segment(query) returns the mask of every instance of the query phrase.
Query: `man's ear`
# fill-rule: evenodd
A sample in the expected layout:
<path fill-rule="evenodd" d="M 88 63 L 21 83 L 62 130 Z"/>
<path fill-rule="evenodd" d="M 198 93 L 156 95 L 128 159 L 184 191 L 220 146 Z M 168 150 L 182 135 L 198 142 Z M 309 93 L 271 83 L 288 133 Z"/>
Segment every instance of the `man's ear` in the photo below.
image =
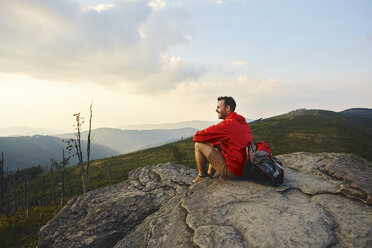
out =
<path fill-rule="evenodd" d="M 231 113 L 231 108 L 228 104 L 226 107 L 226 111 L 230 113 Z"/>

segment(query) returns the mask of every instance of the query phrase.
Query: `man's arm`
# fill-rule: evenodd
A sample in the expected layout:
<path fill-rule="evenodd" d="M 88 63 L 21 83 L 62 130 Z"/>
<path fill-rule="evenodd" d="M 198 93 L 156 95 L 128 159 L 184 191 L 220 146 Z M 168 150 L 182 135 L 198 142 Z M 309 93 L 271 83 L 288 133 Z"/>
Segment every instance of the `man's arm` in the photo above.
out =
<path fill-rule="evenodd" d="M 228 134 L 229 134 L 228 121 L 223 121 L 215 125 L 213 125 L 203 130 L 202 130 L 195 133 L 193 141 L 195 142 L 214 143 L 215 143 L 224 139 L 227 138 Z"/>

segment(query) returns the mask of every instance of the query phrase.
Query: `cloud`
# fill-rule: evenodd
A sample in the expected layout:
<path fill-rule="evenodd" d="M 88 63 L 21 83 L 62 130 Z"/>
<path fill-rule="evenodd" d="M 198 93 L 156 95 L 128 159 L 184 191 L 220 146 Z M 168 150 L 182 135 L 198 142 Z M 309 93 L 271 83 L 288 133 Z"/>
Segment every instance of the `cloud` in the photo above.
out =
<path fill-rule="evenodd" d="M 101 12 L 109 9 L 115 6 L 112 4 L 99 4 L 96 6 L 86 6 L 81 9 L 84 11 L 94 10 L 100 13 Z"/>
<path fill-rule="evenodd" d="M 245 74 L 229 79 L 219 79 L 205 78 L 194 81 L 183 82 L 179 84 L 164 97 L 166 99 L 176 99 L 180 102 L 186 102 L 192 107 L 202 112 L 204 116 L 198 118 L 211 119 L 215 118 L 215 106 L 218 96 L 225 95 L 234 97 L 237 103 L 237 112 L 248 118 L 257 118 L 276 114 L 291 110 L 288 106 L 293 102 L 293 98 L 299 96 L 303 97 L 303 91 L 294 93 L 291 89 L 293 86 L 297 91 L 303 86 L 294 84 L 289 80 L 285 80 L 275 77 L 270 77 L 262 74 L 258 75 L 249 75 Z"/>
<path fill-rule="evenodd" d="M 204 97 L 212 95 L 231 95 L 244 96 L 252 99 L 264 99 L 268 96 L 278 97 L 278 99 L 285 97 L 289 94 L 287 91 L 292 82 L 289 80 L 283 80 L 278 78 L 268 77 L 262 74 L 254 76 L 248 75 L 240 75 L 234 80 L 204 80 L 184 82 L 179 84 L 176 88 L 171 91 L 170 95 L 176 96 L 200 94 L 207 94 Z"/>
<path fill-rule="evenodd" d="M 247 1 L 245 0 L 217 0 L 217 4 L 219 5 L 226 4 L 244 3 Z"/>
<path fill-rule="evenodd" d="M 233 65 L 236 66 L 237 66 L 241 67 L 246 65 L 246 62 L 244 61 L 233 61 Z"/>
<path fill-rule="evenodd" d="M 256 77 L 251 77 L 247 75 L 240 75 L 236 80 L 236 86 L 239 88 L 244 88 L 248 95 L 254 95 L 263 97 L 266 95 L 276 96 L 285 94 L 285 86 L 289 85 L 292 81 L 285 81 L 278 78 L 274 78 L 270 77 L 265 79 L 264 75 L 260 75 Z"/>
<path fill-rule="evenodd" d="M 158 0 L 150 1 L 142 0 L 130 1 L 116 0 L 109 4 L 100 4 L 93 6 L 85 6 L 71 0 L 51 0 L 47 1 L 33 0 L 16 0 L 12 1 L 0 1 L 0 72 L 24 74 L 34 78 L 43 79 L 76 82 L 93 82 L 108 86 L 118 84 L 128 85 L 131 89 L 146 91 L 148 86 L 153 84 L 155 80 L 162 85 L 151 90 L 164 90 L 175 87 L 180 82 L 201 77 L 206 72 L 202 67 L 179 58 L 177 66 L 169 66 L 169 61 L 176 61 L 169 53 L 169 49 L 174 45 L 187 44 L 192 41 L 192 34 L 189 26 L 190 16 L 186 13 L 176 8 L 165 8 L 166 2 Z"/>
<path fill-rule="evenodd" d="M 131 83 L 131 89 L 140 93 L 148 93 L 152 94 L 158 92 L 169 91 L 176 87 L 180 84 L 200 79 L 198 78 L 206 72 L 204 68 L 188 62 L 184 61 L 179 57 L 173 56 L 170 57 L 166 56 L 161 56 L 161 67 L 154 73 L 148 76 L 146 81 L 136 81 Z M 168 86 L 173 85 L 173 88 Z M 176 82 L 178 83 L 171 83 Z"/>
<path fill-rule="evenodd" d="M 161 0 L 155 0 L 151 1 L 148 5 L 153 8 L 154 11 L 157 11 L 162 9 L 166 6 L 166 2 Z"/>

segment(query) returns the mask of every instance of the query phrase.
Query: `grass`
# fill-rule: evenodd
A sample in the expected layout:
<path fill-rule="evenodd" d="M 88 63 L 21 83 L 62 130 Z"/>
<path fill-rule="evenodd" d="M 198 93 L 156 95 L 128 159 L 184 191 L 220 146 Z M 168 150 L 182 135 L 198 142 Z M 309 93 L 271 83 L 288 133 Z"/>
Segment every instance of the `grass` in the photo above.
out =
<path fill-rule="evenodd" d="M 267 119 L 260 122 L 252 123 L 251 127 L 254 140 L 263 140 L 267 142 L 272 149 L 273 153 L 277 155 L 286 153 L 304 151 L 316 153 L 319 152 L 337 152 L 352 153 L 360 156 L 368 160 L 372 160 L 372 148 L 370 145 L 372 142 L 372 126 L 370 122 L 364 122 L 350 116 L 329 111 L 319 110 L 309 110 L 301 112 L 288 114 Z"/>

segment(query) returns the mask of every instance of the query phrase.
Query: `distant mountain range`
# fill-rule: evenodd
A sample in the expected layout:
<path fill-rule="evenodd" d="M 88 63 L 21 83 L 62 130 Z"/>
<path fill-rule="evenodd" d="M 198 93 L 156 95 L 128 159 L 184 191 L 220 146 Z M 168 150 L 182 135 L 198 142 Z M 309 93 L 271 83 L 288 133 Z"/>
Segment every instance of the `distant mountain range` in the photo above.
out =
<path fill-rule="evenodd" d="M 51 129 L 33 128 L 21 126 L 11 126 L 13 127 L 4 128 L 0 128 L 0 137 L 22 136 L 44 135 L 55 135 L 63 132 L 63 131 L 55 129 Z"/>
<path fill-rule="evenodd" d="M 302 109 L 285 114 L 269 118 L 256 120 L 250 123 L 254 139 L 267 141 L 275 154 L 279 154 L 296 151 L 325 152 L 331 151 L 338 152 L 348 152 L 357 154 L 366 158 L 372 160 L 372 152 L 370 144 L 372 143 L 372 109 L 362 108 L 355 108 L 337 112 L 322 110 L 308 110 Z M 92 130 L 93 135 L 92 142 L 92 159 L 103 158 L 161 145 L 193 136 L 197 130 L 218 123 L 205 121 L 191 121 L 169 124 L 143 125 L 136 126 L 136 130 L 125 130 L 110 128 L 100 128 Z M 5 159 L 5 166 L 12 170 L 38 165 L 48 165 L 51 157 L 61 162 L 62 156 L 62 150 L 66 145 L 61 140 L 73 137 L 73 133 L 56 135 L 57 137 L 46 136 L 0 137 L 0 153 L 4 151 Z M 143 130 L 147 128 L 168 128 L 183 126 L 194 126 L 175 129 L 163 129 Z M 82 140 L 86 141 L 87 131 L 82 133 Z M 72 165 L 77 163 L 76 158 L 69 163 Z"/>
<path fill-rule="evenodd" d="M 178 129 L 187 127 L 192 128 L 199 130 L 205 129 L 206 128 L 212 125 L 214 125 L 220 122 L 222 120 L 211 121 L 207 121 L 193 120 L 191 121 L 186 121 L 174 123 L 153 124 L 147 124 L 129 125 L 121 126 L 120 129 L 139 130 L 144 130 L 165 129 Z M 248 119 L 245 120 L 248 122 L 254 121 L 251 119 L 246 118 Z"/>
<path fill-rule="evenodd" d="M 66 144 L 60 138 L 49 136 L 36 135 L 34 136 L 10 137 L 0 137 L 0 153 L 4 152 L 4 166 L 11 171 L 23 168 L 26 168 L 37 165 L 45 166 L 49 166 L 51 158 L 59 162 L 62 161 L 62 150 L 66 148 Z M 91 143 L 91 159 L 96 159 L 120 154 L 119 152 L 102 145 Z M 75 157 L 71 159 L 69 164 L 74 166 L 77 162 L 77 158 Z M 86 150 L 86 142 L 82 141 L 82 146 L 84 153 Z M 68 156 L 67 151 L 65 151 L 66 157 Z M 86 159 L 85 152 L 84 154 L 84 159 Z"/>
<path fill-rule="evenodd" d="M 125 130 L 109 128 L 100 128 L 92 130 L 93 143 L 100 144 L 120 152 L 121 153 L 126 153 L 163 144 L 168 143 L 190 137 L 194 135 L 197 129 L 193 128 L 187 128 L 173 129 L 165 130 L 167 129 L 144 130 Z M 64 139 L 72 138 L 74 134 L 71 133 L 67 134 L 62 134 L 57 136 Z M 88 132 L 84 131 L 82 134 L 82 139 L 86 141 Z"/>
<path fill-rule="evenodd" d="M 192 120 L 194 121 L 187 121 L 174 123 L 154 124 L 146 124 L 128 125 L 124 125 L 120 127 L 112 129 L 131 130 L 145 130 L 166 129 L 174 129 L 189 128 L 193 128 L 199 130 L 203 129 L 209 126 L 216 124 L 222 120 L 210 121 Z M 20 126 L 13 126 L 6 128 L 0 128 L 0 137 L 7 137 L 24 136 L 43 135 L 58 136 L 67 132 L 55 129 L 32 128 L 28 127 Z M 247 119 L 247 122 L 253 121 L 251 119 Z"/>
<path fill-rule="evenodd" d="M 364 108 L 351 108 L 353 109 L 348 109 L 340 112 L 341 114 L 345 114 L 350 116 L 354 116 L 360 119 L 360 120 L 371 121 L 372 121 L 372 109 Z"/>
<path fill-rule="evenodd" d="M 190 121 L 186 121 L 174 123 L 153 124 L 144 124 L 130 125 L 126 125 L 119 127 L 120 129 L 127 130 L 145 130 L 164 129 L 174 129 L 187 128 L 185 127 L 201 130 L 212 125 L 216 124 L 220 122 L 220 120 L 214 121 L 207 121 L 194 120 Z"/>
<path fill-rule="evenodd" d="M 130 152 L 160 145 L 176 141 L 193 136 L 197 130 L 193 128 L 185 128 L 169 130 L 124 130 L 109 128 L 101 128 L 92 130 L 92 140 L 91 159 L 97 159 Z M 56 135 L 58 137 L 40 135 L 12 137 L 0 137 L 0 152 L 4 152 L 6 159 L 5 164 L 10 170 L 14 170 L 34 166 L 39 164 L 43 166 L 49 165 L 51 158 L 62 161 L 62 150 L 67 145 L 61 141 L 64 139 L 75 138 L 73 133 Z M 86 143 L 88 131 L 83 131 L 81 139 L 83 142 L 83 151 L 86 152 Z M 78 162 L 74 157 L 70 162 L 72 166 Z M 86 158 L 84 152 L 84 160 Z"/>

